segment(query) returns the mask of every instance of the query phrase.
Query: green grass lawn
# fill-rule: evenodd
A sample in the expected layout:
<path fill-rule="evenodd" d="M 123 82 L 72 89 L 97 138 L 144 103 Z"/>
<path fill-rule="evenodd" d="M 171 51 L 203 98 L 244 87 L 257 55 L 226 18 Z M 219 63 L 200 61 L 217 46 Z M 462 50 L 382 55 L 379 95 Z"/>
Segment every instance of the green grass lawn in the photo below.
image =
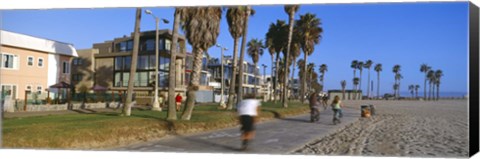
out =
<path fill-rule="evenodd" d="M 132 110 L 131 117 L 120 116 L 120 111 L 105 113 L 56 115 L 16 118 L 4 119 L 2 128 L 3 134 L 3 147 L 8 148 L 60 148 L 83 149 L 102 148 L 123 145 L 134 142 L 144 141 L 162 137 L 168 134 L 182 134 L 198 132 L 236 126 L 238 123 L 235 111 L 218 110 L 216 105 L 204 105 L 200 106 L 196 106 L 190 121 L 166 121 L 167 111 L 158 112 L 147 110 Z M 282 108 L 280 103 L 275 104 L 267 102 L 262 104 L 262 111 L 260 115 L 263 120 L 300 114 L 304 113 L 308 111 L 308 106 L 295 102 L 290 103 L 288 108 Z M 182 113 L 178 113 L 179 118 Z"/>

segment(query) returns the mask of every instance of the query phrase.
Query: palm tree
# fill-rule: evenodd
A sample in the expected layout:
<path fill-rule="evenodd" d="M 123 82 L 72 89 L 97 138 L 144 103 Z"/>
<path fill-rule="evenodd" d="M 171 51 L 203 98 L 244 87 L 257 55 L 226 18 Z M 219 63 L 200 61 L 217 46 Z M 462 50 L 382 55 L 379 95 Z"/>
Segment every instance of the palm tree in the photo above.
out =
<path fill-rule="evenodd" d="M 358 88 L 361 92 L 360 99 L 362 99 L 363 95 L 362 86 L 361 88 L 362 80 L 362 75 L 364 64 L 364 62 L 363 61 L 359 61 L 357 64 L 357 68 L 360 72 L 359 79 L 359 86 Z"/>
<path fill-rule="evenodd" d="M 395 97 L 397 97 L 397 90 L 399 89 L 399 85 L 400 84 L 396 83 L 393 85 L 394 93 Z"/>
<path fill-rule="evenodd" d="M 343 80 L 339 83 L 341 83 L 342 91 L 342 100 L 346 99 L 345 98 L 345 94 L 346 82 L 347 81 Z"/>
<path fill-rule="evenodd" d="M 289 56 L 291 49 L 292 36 L 293 32 L 294 20 L 294 16 L 297 11 L 298 11 L 299 7 L 298 5 L 285 5 L 284 9 L 285 11 L 289 16 L 289 28 L 287 44 L 287 49 L 285 57 L 285 65 L 284 69 L 288 69 L 288 67 L 286 67 L 288 63 Z M 288 107 L 287 100 L 288 100 L 287 95 L 287 90 L 288 80 L 288 76 L 285 76 L 284 83 L 284 91 L 282 102 L 283 100 L 283 107 Z M 292 60 L 295 61 L 295 59 Z"/>
<path fill-rule="evenodd" d="M 269 54 L 271 55 L 271 59 L 272 63 L 271 72 L 272 76 L 270 77 L 273 77 L 273 73 L 276 71 L 274 71 L 274 67 L 275 59 L 274 61 L 275 49 L 273 43 L 273 39 L 267 39 L 264 46 L 268 49 Z M 269 86 L 269 93 L 270 91 L 269 95 L 270 93 L 269 101 L 271 101 L 271 97 L 273 93 L 272 92 Z M 273 78 L 271 78 L 272 85 L 273 87 Z"/>
<path fill-rule="evenodd" d="M 367 60 L 365 64 L 364 63 L 364 68 L 368 69 L 368 74 L 367 89 L 367 97 L 370 98 L 370 69 L 373 63 L 372 60 Z"/>
<path fill-rule="evenodd" d="M 395 75 L 395 79 L 397 82 L 398 87 L 396 95 L 397 95 L 397 98 L 400 97 L 400 80 L 403 79 L 403 76 L 399 73 Z"/>
<path fill-rule="evenodd" d="M 303 59 L 299 59 L 297 62 L 297 65 L 299 70 L 298 74 L 299 78 L 299 81 L 303 81 L 304 77 L 304 71 L 303 69 L 305 65 L 305 61 Z M 300 95 L 300 92 L 296 92 L 301 96 L 305 96 L 304 95 Z M 299 91 L 302 89 L 301 87 Z M 300 98 L 303 99 L 303 97 Z"/>
<path fill-rule="evenodd" d="M 259 57 L 263 55 L 264 48 L 262 40 L 256 39 L 257 38 L 250 40 L 248 44 L 247 43 L 248 48 L 247 53 L 248 51 L 248 55 L 252 58 L 252 60 L 255 66 L 255 68 L 257 68 L 257 64 L 259 59 Z M 257 90 L 257 81 L 255 81 L 255 89 L 254 94 L 256 98 Z M 258 75 L 257 72 L 256 71 L 255 76 L 259 76 Z M 254 78 L 257 79 L 256 77 Z"/>
<path fill-rule="evenodd" d="M 426 91 L 427 87 L 426 86 L 428 78 L 427 75 L 428 71 L 432 68 L 426 64 L 422 64 L 420 70 L 421 72 L 425 73 L 424 86 L 424 99 L 427 99 L 427 89 Z"/>
<path fill-rule="evenodd" d="M 397 64 L 396 66 L 395 64 L 392 70 L 392 72 L 396 75 L 394 76 L 395 80 L 395 84 L 398 84 L 398 88 L 400 88 L 399 80 L 401 79 L 401 75 L 399 75 L 399 74 L 401 70 L 401 66 Z M 397 92 L 394 93 L 396 98 L 398 98 L 399 94 L 399 89 L 395 89 L 398 91 L 398 95 Z"/>
<path fill-rule="evenodd" d="M 428 99 L 429 101 L 432 97 L 432 85 L 435 80 L 435 71 L 431 70 L 429 70 L 427 74 L 427 77 L 429 81 L 429 88 Z"/>
<path fill-rule="evenodd" d="M 243 9 L 245 9 L 245 17 L 244 15 L 245 20 L 243 24 L 244 25 L 243 28 L 242 44 L 240 54 L 239 65 L 242 66 L 243 66 L 243 63 L 245 51 L 247 34 L 248 29 L 248 25 L 249 17 L 255 13 L 255 11 L 251 9 L 251 6 L 247 6 Z M 241 67 L 239 69 L 239 88 L 237 96 L 237 103 L 241 103 L 240 102 L 243 98 L 243 80 L 244 67 Z"/>
<path fill-rule="evenodd" d="M 358 65 L 358 61 L 357 60 L 353 60 L 351 63 L 351 66 L 350 66 L 353 70 L 354 75 L 353 78 L 357 77 L 356 76 L 356 70 Z M 355 88 L 355 85 L 354 86 Z"/>
<path fill-rule="evenodd" d="M 442 70 L 436 70 L 435 73 L 435 79 L 436 79 L 435 83 L 437 88 L 437 92 L 436 92 L 437 94 L 437 98 L 435 99 L 439 100 L 439 89 L 441 78 L 443 75 L 443 74 Z"/>
<path fill-rule="evenodd" d="M 355 89 L 354 90 L 355 94 L 354 92 L 354 98 L 352 98 L 356 100 L 358 96 L 357 93 L 358 88 L 357 87 L 359 83 L 360 79 L 358 77 L 354 77 L 353 80 L 353 84 Z"/>
<path fill-rule="evenodd" d="M 176 106 L 175 97 L 175 79 L 176 81 L 175 72 L 175 67 L 176 69 L 175 63 L 176 55 L 179 50 L 177 50 L 178 36 L 178 31 L 180 24 L 180 19 L 183 9 L 184 8 L 176 8 L 174 14 L 174 23 L 172 37 L 171 50 L 171 54 L 169 68 L 169 79 L 168 100 L 168 108 L 167 120 L 177 120 Z"/>
<path fill-rule="evenodd" d="M 298 29 L 301 45 L 301 47 L 304 53 L 304 57 L 305 63 L 309 62 L 307 57 L 313 53 L 315 45 L 319 43 L 322 36 L 323 30 L 324 29 L 320 26 L 321 24 L 320 19 L 315 16 L 317 15 L 309 13 L 304 14 L 306 15 L 301 15 L 299 21 L 298 19 L 295 25 L 296 25 Z M 303 80 L 302 93 L 302 97 L 305 95 L 305 83 L 306 78 L 304 78 Z M 304 76 L 306 77 L 306 71 L 304 71 Z M 307 70 L 306 65 L 303 70 Z M 304 100 L 302 98 L 302 102 L 302 104 Z"/>
<path fill-rule="evenodd" d="M 127 90 L 127 98 L 125 102 L 125 104 L 122 110 L 122 115 L 126 116 L 130 116 L 131 112 L 131 107 L 130 105 L 132 101 L 133 91 L 134 81 L 137 65 L 138 53 L 139 49 L 140 33 L 140 26 L 142 9 L 137 7 L 136 11 L 135 20 L 134 35 L 133 44 L 132 59 L 131 64 L 130 73 Z"/>
<path fill-rule="evenodd" d="M 415 96 L 417 100 L 418 98 L 418 90 L 420 87 L 421 86 L 417 84 L 416 86 L 415 84 Z"/>
<path fill-rule="evenodd" d="M 320 64 L 319 71 L 321 74 L 321 79 L 320 81 L 322 85 L 323 86 L 325 86 L 324 82 L 324 78 L 325 72 L 329 71 L 328 70 L 328 66 L 326 64 L 322 64 L 321 66 Z M 320 91 L 323 91 L 323 87 L 322 86 L 322 90 Z"/>
<path fill-rule="evenodd" d="M 243 30 L 245 18 L 245 7 L 243 6 L 238 6 L 234 7 L 229 7 L 226 14 L 227 22 L 229 26 L 229 30 L 230 34 L 234 40 L 233 57 L 231 80 L 230 84 L 229 93 L 227 104 L 227 110 L 232 110 L 235 101 L 234 100 L 235 93 L 237 72 L 238 59 L 238 39 L 243 36 Z"/>
<path fill-rule="evenodd" d="M 186 38 L 191 45 L 194 58 L 193 65 L 193 69 L 191 73 L 191 77 L 187 91 L 187 96 L 186 107 L 183 112 L 181 118 L 183 120 L 190 120 L 193 109 L 195 104 L 196 92 L 199 86 L 199 82 L 202 64 L 202 56 L 205 51 L 216 43 L 217 38 L 220 32 L 220 22 L 222 13 L 222 9 L 219 7 L 196 7 L 194 8 L 185 8 L 184 14 L 182 14 L 182 21 L 183 23 L 182 28 L 186 34 Z"/>
<path fill-rule="evenodd" d="M 275 78 L 273 86 L 274 92 L 274 102 L 278 101 L 277 100 L 277 94 L 276 96 L 278 84 L 279 78 L 278 80 L 279 66 L 279 59 L 280 53 L 284 48 L 285 44 L 286 46 L 287 40 L 288 28 L 285 22 L 286 21 L 278 20 L 277 21 L 276 23 L 272 23 L 270 24 L 268 32 L 266 34 L 266 40 L 268 45 L 266 45 L 269 49 L 269 51 L 274 50 L 276 54 L 275 62 L 276 60 L 275 69 Z"/>
<path fill-rule="evenodd" d="M 377 97 L 380 97 L 379 91 L 380 85 L 380 73 L 382 70 L 382 64 L 379 63 L 375 65 L 374 69 L 377 73 Z"/>
<path fill-rule="evenodd" d="M 410 85 L 409 84 L 408 89 L 410 92 L 412 96 L 413 99 L 414 97 L 415 86 L 414 85 Z"/>
<path fill-rule="evenodd" d="M 298 34 L 294 34 L 298 36 L 293 36 L 290 48 L 290 61 L 292 61 L 293 62 L 291 76 L 291 81 L 295 80 L 294 79 L 294 74 L 296 66 L 296 59 L 300 56 L 301 52 L 300 45 L 299 41 Z M 294 33 L 298 32 L 296 28 L 294 28 Z M 293 94 L 293 87 L 290 88 L 292 89 L 291 91 Z"/>

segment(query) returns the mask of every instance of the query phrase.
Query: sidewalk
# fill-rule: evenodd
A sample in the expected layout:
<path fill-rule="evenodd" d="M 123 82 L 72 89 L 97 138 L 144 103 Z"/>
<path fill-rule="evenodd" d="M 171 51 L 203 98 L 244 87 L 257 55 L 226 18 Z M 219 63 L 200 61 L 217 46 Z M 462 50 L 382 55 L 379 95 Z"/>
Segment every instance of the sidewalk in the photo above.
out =
<path fill-rule="evenodd" d="M 309 123 L 310 115 L 303 115 L 274 120 L 261 123 L 256 126 L 256 138 L 251 142 L 247 151 L 239 151 L 240 145 L 241 144 L 239 126 L 220 130 L 182 136 L 178 135 L 167 136 L 161 139 L 127 146 L 110 149 L 116 151 L 143 151 L 166 152 L 200 152 L 223 153 L 245 153 L 268 154 L 287 154 L 300 148 L 310 141 L 329 135 L 340 129 L 341 129 L 360 118 L 360 113 L 357 109 L 345 108 L 341 124 L 332 125 L 332 117 L 333 113 L 331 109 L 320 112 L 320 121 L 315 123 Z"/>

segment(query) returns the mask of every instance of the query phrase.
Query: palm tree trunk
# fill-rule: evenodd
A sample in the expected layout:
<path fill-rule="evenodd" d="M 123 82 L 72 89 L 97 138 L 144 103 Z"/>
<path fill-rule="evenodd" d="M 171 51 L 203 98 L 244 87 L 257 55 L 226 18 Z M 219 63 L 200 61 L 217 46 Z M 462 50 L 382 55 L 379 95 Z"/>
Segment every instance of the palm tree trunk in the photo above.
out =
<path fill-rule="evenodd" d="M 175 71 L 176 65 L 175 61 L 176 59 L 176 55 L 179 50 L 177 50 L 178 38 L 178 31 L 180 23 L 180 15 L 176 8 L 174 18 L 173 35 L 172 39 L 171 54 L 169 68 L 169 80 L 168 101 L 168 109 L 167 120 L 177 120 L 176 108 L 175 95 L 175 75 L 176 75 Z"/>
<path fill-rule="evenodd" d="M 361 85 L 362 83 L 362 72 L 364 71 L 360 70 L 359 86 L 359 88 L 357 88 L 361 91 L 360 96 L 360 100 L 362 100 L 363 92 Z"/>
<path fill-rule="evenodd" d="M 275 64 L 274 56 L 273 55 L 271 56 L 272 60 L 271 75 L 270 79 L 272 80 L 270 80 L 271 86 L 269 88 L 269 95 L 270 93 L 269 97 L 269 101 L 272 101 L 272 94 L 273 96 L 272 88 L 274 88 L 274 86 L 275 82 L 273 81 L 274 73 L 274 67 L 273 67 Z"/>
<path fill-rule="evenodd" d="M 296 63 L 296 59 L 291 59 L 293 60 L 292 63 L 293 61 L 292 70 L 291 77 L 292 83 L 294 80 L 294 75 Z M 290 96 L 294 91 L 293 92 L 294 87 L 293 89 L 293 82 L 291 85 L 292 85 L 291 88 L 290 92 L 291 90 L 291 92 Z"/>
<path fill-rule="evenodd" d="M 356 69 L 354 69 L 353 73 L 354 71 L 354 75 L 352 79 L 354 79 L 356 76 Z M 356 86 L 354 84 L 352 89 L 355 89 Z"/>
<path fill-rule="evenodd" d="M 281 53 L 276 53 L 275 68 L 275 76 L 274 85 L 273 89 L 274 87 L 273 93 L 274 99 L 274 103 L 278 102 L 277 101 L 277 88 L 279 87 L 278 85 L 279 79 L 278 81 L 279 77 L 279 54 Z"/>
<path fill-rule="evenodd" d="M 134 82 L 135 73 L 136 73 L 138 54 L 139 49 L 140 29 L 141 15 L 142 9 L 137 7 L 136 12 L 135 20 L 134 35 L 133 45 L 132 58 L 130 72 L 127 90 L 127 97 L 126 101 L 122 110 L 122 115 L 126 116 L 130 116 L 131 112 L 131 109 L 130 105 L 132 101 L 133 88 Z"/>
<path fill-rule="evenodd" d="M 195 105 L 196 93 L 199 87 L 199 83 L 202 65 L 202 60 L 203 50 L 199 48 L 193 48 L 194 58 L 193 65 L 193 69 L 191 73 L 191 77 L 188 88 L 187 93 L 186 107 L 183 111 L 181 118 L 183 120 L 190 120 L 193 109 Z"/>
<path fill-rule="evenodd" d="M 234 100 L 235 93 L 236 79 L 237 73 L 236 75 L 237 70 L 238 60 L 237 61 L 238 45 L 238 38 L 234 38 L 234 43 L 233 60 L 232 69 L 231 80 L 230 84 L 228 100 L 227 105 L 227 110 L 231 110 L 233 109 L 233 105 L 235 101 Z"/>
<path fill-rule="evenodd" d="M 436 88 L 437 86 L 437 100 L 439 100 L 439 85 L 437 84 Z"/>
<path fill-rule="evenodd" d="M 289 13 L 289 31 L 287 47 L 287 52 L 285 56 L 285 64 L 284 70 L 285 68 L 284 86 L 283 105 L 283 107 L 288 107 L 287 89 L 288 83 L 288 76 L 287 72 L 288 66 L 288 59 L 291 49 L 290 47 L 291 45 L 294 21 L 294 15 L 295 11 L 294 13 L 293 11 Z M 293 76 L 293 71 L 292 74 Z"/>
<path fill-rule="evenodd" d="M 381 97 L 380 96 L 379 92 L 380 84 L 380 72 L 377 72 L 377 98 Z"/>
<path fill-rule="evenodd" d="M 427 75 L 425 72 L 424 86 L 424 100 L 428 99 L 427 98 L 427 90 L 426 83 L 427 85 L 427 80 L 426 75 Z"/>
<path fill-rule="evenodd" d="M 254 95 L 256 99 L 257 96 L 257 78 L 258 74 L 257 76 L 257 71 L 254 72 L 254 77 L 255 81 L 254 86 Z M 255 65 L 255 69 L 253 70 L 256 70 L 257 67 L 257 62 L 255 62 L 254 65 Z"/>
<path fill-rule="evenodd" d="M 308 58 L 307 54 L 309 53 L 304 52 L 304 69 L 303 74 L 304 72 L 302 83 L 302 91 L 301 98 L 302 96 L 302 101 L 301 101 L 303 105 L 305 98 L 304 100 L 305 95 L 306 91 L 305 93 L 306 87 L 307 71 L 307 65 L 308 63 L 307 56 Z"/>
<path fill-rule="evenodd" d="M 237 103 L 241 103 L 239 102 L 242 101 L 243 95 L 243 64 L 245 51 L 247 34 L 248 32 L 248 22 L 251 11 L 251 10 L 250 6 L 247 6 L 245 18 L 243 30 L 242 43 L 240 54 L 240 66 L 241 66 L 239 70 L 239 89 L 237 97 Z"/>
<path fill-rule="evenodd" d="M 370 67 L 368 70 L 368 74 L 367 89 L 367 98 L 371 97 L 370 96 Z"/>

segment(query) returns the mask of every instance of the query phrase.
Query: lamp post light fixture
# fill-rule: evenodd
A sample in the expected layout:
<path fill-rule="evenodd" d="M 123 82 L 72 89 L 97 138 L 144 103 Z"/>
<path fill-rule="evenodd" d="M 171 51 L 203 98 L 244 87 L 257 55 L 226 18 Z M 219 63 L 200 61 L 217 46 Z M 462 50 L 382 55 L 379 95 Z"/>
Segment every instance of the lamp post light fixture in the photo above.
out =
<path fill-rule="evenodd" d="M 223 51 L 229 50 L 227 48 L 220 46 L 222 45 L 216 44 L 216 47 L 219 47 L 221 50 L 221 94 L 220 105 L 222 108 L 226 108 L 226 106 L 224 102 L 224 65 L 223 60 L 224 62 L 223 56 L 224 58 Z"/>
<path fill-rule="evenodd" d="M 163 109 L 161 108 L 160 108 L 158 100 L 158 75 L 159 77 L 158 72 L 159 62 L 158 64 L 159 58 L 159 45 L 159 20 L 160 20 L 157 16 L 153 15 L 153 13 L 149 10 L 145 10 L 145 13 L 150 15 L 154 18 L 156 23 L 155 46 L 155 82 L 154 95 L 154 99 L 153 106 L 152 110 L 156 111 L 160 111 Z M 161 19 L 164 22 L 162 23 L 168 24 L 169 22 L 169 21 L 165 19 Z"/>

